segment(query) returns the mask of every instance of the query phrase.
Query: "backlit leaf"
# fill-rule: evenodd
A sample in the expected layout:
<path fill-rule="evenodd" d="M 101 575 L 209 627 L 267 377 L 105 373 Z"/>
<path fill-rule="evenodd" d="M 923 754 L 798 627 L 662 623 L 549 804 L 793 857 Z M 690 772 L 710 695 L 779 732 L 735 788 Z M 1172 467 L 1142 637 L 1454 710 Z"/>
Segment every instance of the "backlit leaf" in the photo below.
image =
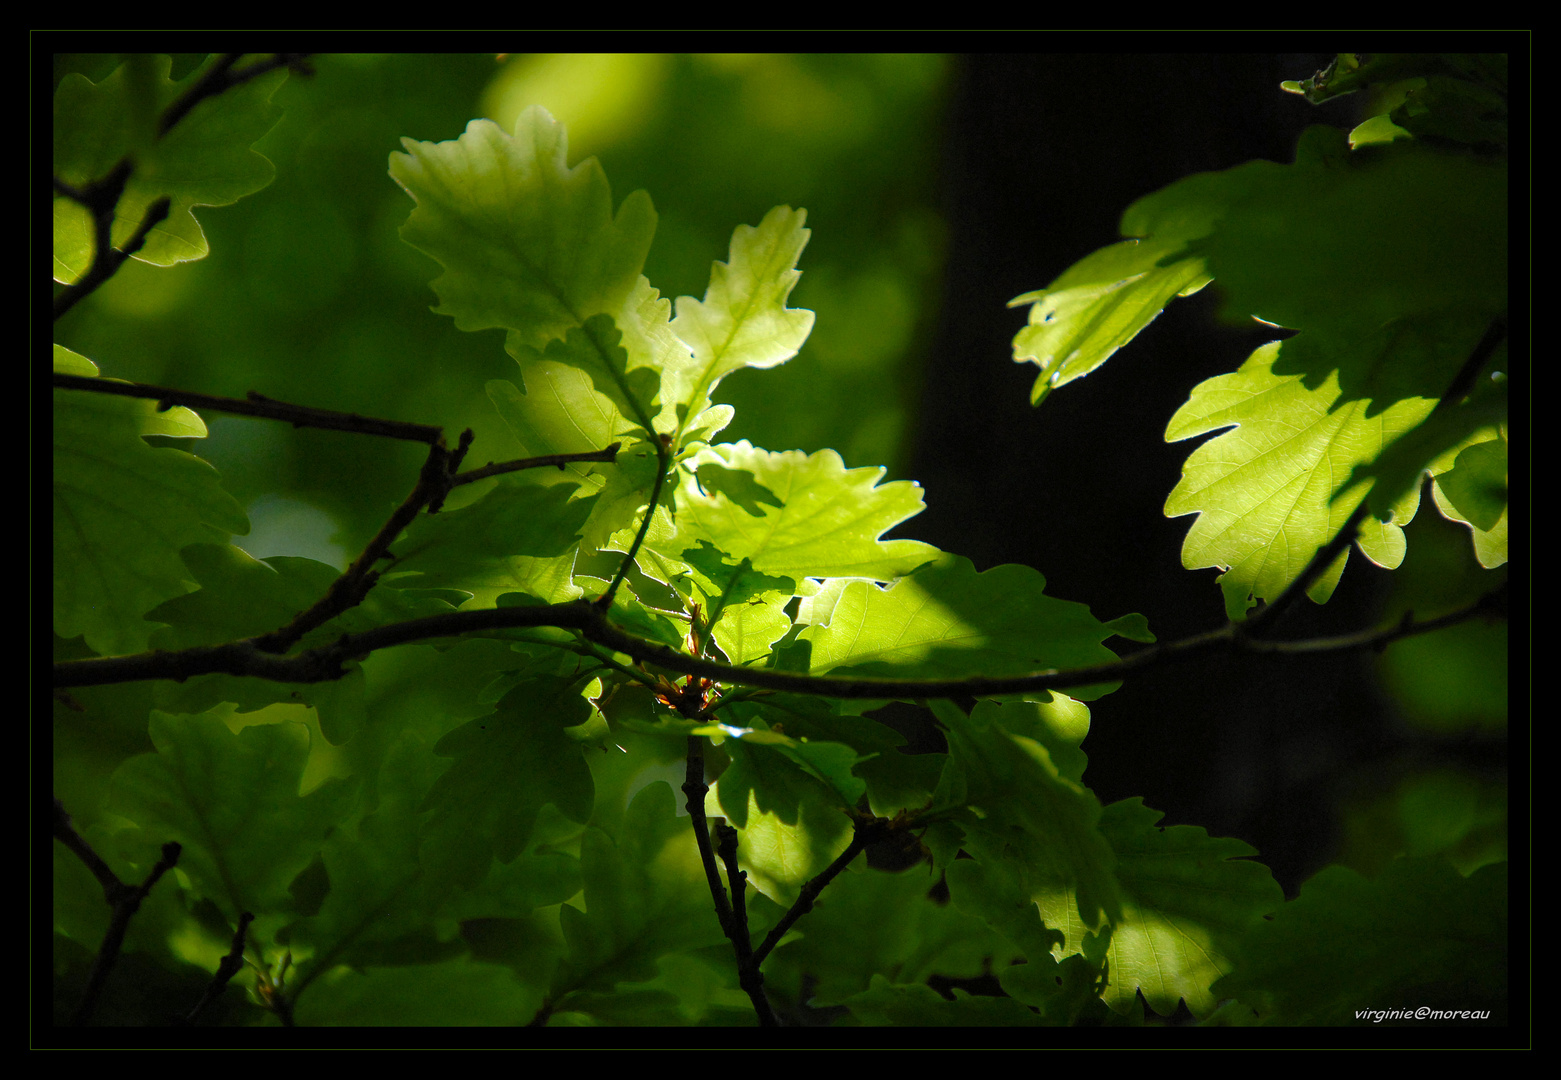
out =
<path fill-rule="evenodd" d="M 441 302 L 437 310 L 454 318 L 459 329 L 473 331 L 496 327 L 516 332 L 518 343 L 538 350 L 596 314 L 617 312 L 634 290 L 655 229 L 656 215 L 643 191 L 631 195 L 613 215 L 608 181 L 594 158 L 568 168 L 565 130 L 543 109 L 535 105 L 522 113 L 511 136 L 490 120 L 473 120 L 459 139 L 436 144 L 403 138 L 405 152 L 390 155 L 390 174 L 418 204 L 402 231 L 403 238 L 444 265 L 447 271 L 433 283 Z"/>
<path fill-rule="evenodd" d="M 709 394 L 724 376 L 745 367 L 768 368 L 783 363 L 797 352 L 813 327 L 813 312 L 786 307 L 786 302 L 800 275 L 795 266 L 811 232 L 803 227 L 807 212 L 783 206 L 772 209 L 757 228 L 740 225 L 734 232 L 728 262 L 714 264 L 704 300 L 680 297 L 671 329 L 693 352 L 667 371 L 667 407 L 677 409 L 679 428 L 693 421 L 709 407 Z"/>
<path fill-rule="evenodd" d="M 1060 890 L 1068 893 L 1068 914 L 1092 929 L 1121 920 L 1121 897 L 1114 856 L 1099 827 L 1101 807 L 1093 792 L 1065 774 L 1043 739 L 1034 738 L 1035 718 L 1031 703 L 998 704 L 981 702 L 968 717 L 951 702 L 932 703 L 934 712 L 942 722 L 949 742 L 949 758 L 933 805 L 964 804 L 970 810 L 954 818 L 967 835 L 964 846 L 975 858 L 986 861 L 1021 860 L 1024 864 L 1033 899 L 1039 900 Z M 1058 925 L 1062 912 L 1041 911 L 1051 925 Z"/>
<path fill-rule="evenodd" d="M 1283 894 L 1265 867 L 1244 858 L 1258 853 L 1240 840 L 1209 837 L 1205 830 L 1189 826 L 1155 827 L 1161 815 L 1135 798 L 1112 804 L 1102 812 L 1100 827 L 1117 858 L 1116 872 L 1122 895 L 1122 918 L 1112 929 L 1108 951 L 1110 985 L 1103 998 L 1116 1012 L 1127 1012 L 1140 992 L 1153 1010 L 1169 1017 L 1183 999 L 1192 1013 L 1201 1019 L 1213 1012 L 1219 1000 L 1209 987 L 1233 968 L 1232 951 L 1244 932 L 1282 905 Z M 1065 931 L 1069 944 L 1058 953 L 1064 956 L 1081 948 L 1088 928 L 1079 922 L 1070 896 L 1042 898 L 1039 905 L 1048 925 Z"/>
<path fill-rule="evenodd" d="M 758 572 L 800 580 L 805 577 L 859 577 L 891 580 L 930 560 L 937 552 L 930 545 L 910 540 L 880 540 L 881 534 L 922 510 L 920 486 L 900 480 L 880 485 L 885 469 L 846 469 L 838 454 L 828 449 L 808 456 L 798 451 L 770 453 L 743 442 L 707 448 L 694 462 L 697 469 L 709 462 L 730 470 L 745 470 L 783 505 L 752 504 L 763 512 L 753 515 L 720 490 L 705 495 L 688 474 L 678 492 L 677 534 L 653 538 L 650 545 L 674 558 L 706 539 L 729 557 L 748 560 Z"/>
<path fill-rule="evenodd" d="M 848 668 L 856 674 L 911 678 L 954 678 L 973 675 L 1017 675 L 1111 662 L 1116 656 L 1099 643 L 1115 631 L 1096 620 L 1085 606 L 1045 595 L 1045 578 L 1031 568 L 1007 564 L 979 574 L 967 559 L 945 555 L 884 590 L 863 580 L 844 583 L 826 616 L 821 609 L 832 588 L 810 599 L 805 619 L 813 622 L 799 637 L 812 645 L 812 671 L 819 673 Z M 1108 684 L 1070 690 L 1075 697 L 1095 697 L 1112 687 Z"/>
<path fill-rule="evenodd" d="M 1031 393 L 1031 405 L 1037 405 L 1053 390 L 1096 369 L 1154 319 L 1173 297 L 1191 295 L 1208 282 L 1201 259 L 1186 258 L 1160 266 L 1173 249 L 1168 244 L 1130 240 L 1102 249 L 1074 265 L 1044 289 L 1017 297 L 1008 306 L 1030 303 L 1029 325 L 1016 335 L 1012 344 L 1015 362 L 1034 362 L 1041 371 Z"/>
<path fill-rule="evenodd" d="M 461 508 L 418 516 L 392 548 L 397 558 L 392 582 L 403 588 L 450 588 L 472 593 L 479 607 L 491 606 L 500 593 L 525 590 L 535 561 L 562 557 L 574 547 L 579 532 L 595 504 L 595 497 L 573 498 L 580 490 L 572 485 L 560 484 L 544 487 L 501 476 L 490 491 L 474 503 Z"/>
<path fill-rule="evenodd" d="M 1374 460 L 1388 444 L 1428 416 L 1436 402 L 1414 397 L 1374 411 L 1370 401 L 1341 400 L 1336 380 L 1309 391 L 1300 376 L 1279 377 L 1272 369 L 1283 345 L 1276 342 L 1258 349 L 1237 372 L 1203 382 L 1171 420 L 1165 437 L 1172 442 L 1235 424 L 1236 428 L 1200 446 L 1189 458 L 1164 510 L 1168 516 L 1199 513 L 1182 548 L 1186 568 L 1219 567 L 1228 616 L 1240 619 L 1254 598 L 1269 601 L 1277 597 L 1342 525 L 1365 495 L 1363 486 L 1341 492 L 1339 486 L 1358 464 Z M 1397 504 L 1392 524 L 1369 518 L 1358 541 L 1363 554 L 1381 566 L 1396 567 L 1404 555 L 1402 528 L 1415 514 L 1419 491 L 1412 489 Z M 1347 552 L 1308 592 L 1315 601 L 1326 602 L 1341 576 Z"/>
<path fill-rule="evenodd" d="M 1463 878 L 1444 858 L 1396 859 L 1373 881 L 1339 865 L 1328 867 L 1304 885 L 1298 898 L 1278 911 L 1272 921 L 1256 923 L 1238 949 L 1235 970 L 1216 985 L 1214 992 L 1256 1009 L 1261 1022 L 1285 1025 L 1348 1024 L 1362 1021 L 1358 1010 L 1415 1009 L 1479 1010 L 1505 1004 L 1507 980 L 1507 863 L 1491 864 Z M 1330 940 L 1333 963 L 1321 966 L 1308 961 L 1319 938 Z M 1488 1018 L 1498 1024 L 1508 1018 L 1500 1012 Z"/>

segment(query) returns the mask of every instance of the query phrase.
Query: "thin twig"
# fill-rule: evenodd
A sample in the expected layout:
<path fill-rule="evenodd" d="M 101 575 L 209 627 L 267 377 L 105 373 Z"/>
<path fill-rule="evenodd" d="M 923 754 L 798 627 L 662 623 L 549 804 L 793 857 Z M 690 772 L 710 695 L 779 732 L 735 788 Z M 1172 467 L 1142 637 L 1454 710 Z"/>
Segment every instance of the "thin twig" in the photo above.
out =
<path fill-rule="evenodd" d="M 443 501 L 450 488 L 449 465 L 452 456 L 441 440 L 431 446 L 415 488 L 389 518 L 350 567 L 335 580 L 322 598 L 283 627 L 255 639 L 255 647 L 267 652 L 284 653 L 307 633 L 361 602 L 377 582 L 379 574 L 371 569 L 377 561 L 385 556 L 391 544 L 424 507 Z M 468 428 L 462 438 L 463 447 L 470 444 L 472 432 Z"/>
<path fill-rule="evenodd" d="M 1484 334 L 1455 376 L 1435 408 L 1436 412 L 1455 406 L 1467 396 L 1479 373 L 1496 349 L 1506 338 L 1508 329 L 1505 317 L 1501 316 L 1491 320 Z"/>
<path fill-rule="evenodd" d="M 486 631 L 548 626 L 578 631 L 588 640 L 670 672 L 770 690 L 846 699 L 895 699 L 989 697 L 1116 682 L 1131 674 L 1210 651 L 1276 652 L 1282 644 L 1304 652 L 1304 643 L 1256 642 L 1231 626 L 1156 645 L 1112 662 L 1079 668 L 1045 670 L 1022 675 L 927 680 L 817 675 L 728 665 L 682 653 L 668 646 L 631 635 L 608 622 L 600 608 L 583 600 L 568 603 L 452 612 L 388 625 L 338 639 L 337 643 L 283 657 L 257 649 L 254 638 L 187 649 L 57 662 L 54 666 L 54 687 L 88 686 L 154 679 L 184 680 L 200 674 L 221 673 L 295 683 L 330 681 L 345 675 L 344 662 L 396 645 Z M 1398 625 L 1350 639 L 1349 649 L 1421 633 L 1494 612 L 1484 599 L 1432 621 Z"/>
<path fill-rule="evenodd" d="M 616 442 L 602 450 L 577 453 L 545 455 L 499 463 L 490 463 L 485 466 L 460 473 L 451 479 L 452 487 L 474 482 L 515 471 L 545 467 L 556 467 L 562 472 L 568 464 L 596 462 L 613 463 L 622 444 Z"/>
<path fill-rule="evenodd" d="M 763 988 L 763 980 L 747 937 L 746 916 L 739 917 L 722 884 L 704 810 L 704 801 L 709 789 L 704 779 L 703 737 L 690 736 L 687 741 L 686 774 L 682 787 L 701 859 L 720 925 L 733 946 L 736 957 L 740 984 L 750 998 L 762 1027 L 777 1027 L 778 1020 Z M 739 897 L 741 885 L 740 871 L 734 874 L 736 867 L 734 830 L 731 860 L 728 864 L 728 877 Z"/>
<path fill-rule="evenodd" d="M 78 376 L 54 372 L 53 386 L 60 388 L 158 400 L 160 409 L 178 405 L 214 411 L 272 419 L 290 423 L 294 426 L 336 430 L 430 444 L 439 443 L 444 430 L 437 426 L 402 422 L 294 404 L 273 399 L 251 391 L 244 400 L 97 377 Z"/>
<path fill-rule="evenodd" d="M 658 468 L 647 507 L 639 529 L 615 576 L 602 596 L 597 599 L 596 603 L 604 613 L 609 610 L 617 590 L 627 575 L 644 540 L 657 508 L 670 462 L 670 452 L 665 441 L 658 439 L 654 444 L 658 460 Z"/>
<path fill-rule="evenodd" d="M 1255 638 L 1270 627 L 1302 597 L 1333 563 L 1356 539 L 1360 528 L 1370 513 L 1369 502 L 1363 495 L 1360 503 L 1333 537 L 1315 553 L 1301 573 L 1281 593 L 1278 597 L 1241 622 L 1233 624 L 1238 634 L 1245 638 Z"/>
<path fill-rule="evenodd" d="M 229 951 L 222 959 L 213 978 L 192 1010 L 180 1021 L 184 1025 L 194 1024 L 204 1010 L 221 995 L 233 976 L 242 970 L 244 962 L 243 954 L 249 925 L 256 918 L 252 913 L 242 912 Z"/>
<path fill-rule="evenodd" d="M 373 568 L 379 560 L 390 557 L 390 546 L 426 505 L 429 514 L 437 513 L 449 491 L 464 479 L 450 475 L 459 465 L 473 441 L 473 431 L 465 429 L 454 452 L 446 451 L 442 441 L 431 446 L 415 487 L 366 546 L 350 567 L 332 583 L 324 597 L 284 627 L 253 640 L 256 647 L 266 652 L 284 653 L 312 630 L 362 602 L 381 576 Z M 576 461 L 613 461 L 618 443 L 606 450 L 579 454 L 551 455 L 505 463 L 502 472 L 567 464 Z"/>
<path fill-rule="evenodd" d="M 823 889 L 856 858 L 866 846 L 883 829 L 883 823 L 877 819 L 867 820 L 858 819 L 855 823 L 852 839 L 845 850 L 821 873 L 804 884 L 796 901 L 766 937 L 764 941 L 754 952 L 754 964 L 760 964 L 799 919 L 810 911 Z"/>
<path fill-rule="evenodd" d="M 313 73 L 309 65 L 304 62 L 309 53 L 278 53 L 268 60 L 259 61 L 239 71 L 231 70 L 243 54 L 225 54 L 219 57 L 215 65 L 183 94 L 166 108 L 159 122 L 158 133 L 160 138 L 170 130 L 203 100 L 220 95 L 228 90 L 281 67 L 288 67 L 296 74 L 307 76 Z"/>
<path fill-rule="evenodd" d="M 83 1026 L 89 1021 L 108 978 L 119 957 L 130 921 L 147 895 L 161 877 L 177 863 L 183 848 L 176 841 L 163 844 L 161 857 L 141 885 L 134 887 L 121 881 L 74 828 L 61 802 L 55 798 L 53 835 L 81 859 L 102 885 L 106 901 L 112 910 L 109 924 L 88 976 L 87 985 L 70 1022 L 71 1026 Z"/>
<path fill-rule="evenodd" d="M 54 372 L 53 385 L 59 388 L 158 400 L 160 409 L 177 405 L 206 410 L 278 420 L 300 427 L 342 431 L 436 445 L 443 437 L 443 427 L 392 420 L 289 403 L 250 391 L 243 400 L 152 385 Z M 622 442 L 597 451 L 544 455 L 496 463 L 459 473 L 450 479 L 451 488 L 516 471 L 546 467 L 562 467 L 577 462 L 613 462 Z"/>

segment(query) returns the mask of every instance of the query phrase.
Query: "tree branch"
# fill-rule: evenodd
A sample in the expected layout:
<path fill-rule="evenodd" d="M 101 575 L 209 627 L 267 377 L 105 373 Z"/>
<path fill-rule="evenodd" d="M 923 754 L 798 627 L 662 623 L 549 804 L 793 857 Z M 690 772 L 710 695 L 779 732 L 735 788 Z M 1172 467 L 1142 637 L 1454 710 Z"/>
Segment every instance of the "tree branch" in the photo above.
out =
<path fill-rule="evenodd" d="M 854 823 L 853 837 L 846 849 L 822 872 L 803 886 L 798 899 L 769 933 L 763 943 L 754 952 L 754 964 L 760 964 L 799 919 L 810 911 L 823 889 L 850 864 L 883 828 L 883 824 L 879 819 L 865 820 L 858 819 Z"/>
<path fill-rule="evenodd" d="M 372 570 L 373 565 L 386 555 L 391 544 L 424 506 L 435 507 L 442 503 L 450 488 L 450 470 L 453 457 L 441 440 L 429 447 L 429 452 L 414 489 L 389 518 L 350 567 L 335 580 L 321 599 L 282 628 L 255 639 L 255 647 L 268 652 L 285 653 L 307 633 L 361 602 L 377 582 L 379 574 Z M 468 428 L 462 435 L 459 453 L 463 455 L 473 436 Z"/>
<path fill-rule="evenodd" d="M 1496 349 L 1507 338 L 1508 327 L 1504 316 L 1492 319 L 1480 341 L 1457 373 L 1435 408 L 1436 412 L 1455 406 L 1467 396 L 1476 378 Z"/>
<path fill-rule="evenodd" d="M 720 925 L 734 947 L 740 984 L 750 998 L 762 1027 L 777 1027 L 778 1020 L 763 988 L 763 978 L 748 936 L 745 912 L 741 910 L 743 873 L 737 868 L 735 830 L 731 830 L 730 859 L 725 859 L 737 906 L 736 911 L 721 882 L 704 809 L 704 802 L 709 789 L 704 779 L 703 737 L 690 736 L 687 741 L 686 774 L 682 787 L 701 859 Z M 727 845 L 723 837 L 723 857 Z"/>
<path fill-rule="evenodd" d="M 193 1025 L 204 1010 L 222 994 L 232 977 L 242 969 L 244 961 L 243 955 L 249 926 L 256 916 L 244 911 L 240 916 L 235 934 L 232 939 L 230 950 L 222 959 L 213 978 L 192 1010 L 181 1021 L 182 1025 Z"/>
<path fill-rule="evenodd" d="M 89 974 L 87 985 L 70 1022 L 71 1026 L 83 1026 L 89 1021 L 109 975 L 117 961 L 129 923 L 143 901 L 160 878 L 177 864 L 183 847 L 175 841 L 162 845 L 162 856 L 140 886 L 127 885 L 118 878 L 107 864 L 75 830 L 61 802 L 56 798 L 54 802 L 54 836 L 81 859 L 102 885 L 105 899 L 112 909 L 110 922 Z"/>
<path fill-rule="evenodd" d="M 78 376 L 55 372 L 52 379 L 54 387 L 158 400 L 160 410 L 176 405 L 285 421 L 296 427 L 308 427 L 351 432 L 432 444 L 438 443 L 443 438 L 443 429 L 436 426 L 388 420 L 282 402 L 251 391 L 244 400 L 97 377 Z"/>
<path fill-rule="evenodd" d="M 334 644 L 283 657 L 258 648 L 254 637 L 215 646 L 58 662 L 54 666 L 54 687 L 71 687 L 157 679 L 183 680 L 200 674 L 221 673 L 295 683 L 330 681 L 346 674 L 343 664 L 383 648 L 476 632 L 544 626 L 575 630 L 590 641 L 667 671 L 769 690 L 847 699 L 900 699 L 985 697 L 1070 688 L 1120 680 L 1131 674 L 1216 649 L 1261 653 L 1314 651 L 1375 646 L 1481 615 L 1497 614 L 1489 597 L 1429 622 L 1412 622 L 1341 639 L 1318 639 L 1325 643 L 1259 641 L 1228 626 L 1148 648 L 1112 662 L 1073 669 L 1049 669 L 1022 675 L 927 680 L 816 675 L 733 666 L 681 653 L 667 646 L 631 635 L 607 621 L 600 608 L 583 600 L 559 604 L 460 611 L 396 623 L 341 638 Z"/>

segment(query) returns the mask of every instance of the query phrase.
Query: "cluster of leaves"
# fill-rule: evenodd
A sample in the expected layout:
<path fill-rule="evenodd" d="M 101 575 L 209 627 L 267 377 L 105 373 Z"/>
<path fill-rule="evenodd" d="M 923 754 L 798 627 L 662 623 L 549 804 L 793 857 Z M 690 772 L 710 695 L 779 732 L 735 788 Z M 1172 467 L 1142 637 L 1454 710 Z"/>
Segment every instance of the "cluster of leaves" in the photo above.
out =
<path fill-rule="evenodd" d="M 223 672 L 71 689 L 57 701 L 56 787 L 87 843 L 124 879 L 145 879 L 180 844 L 176 871 L 143 898 L 124 948 L 172 972 L 209 971 L 242 954 L 256 1009 L 226 1014 L 236 1023 L 742 1024 L 765 1018 L 907 1025 L 1133 1023 L 1185 1006 L 1195 1018 L 1338 1023 L 1370 995 L 1490 979 L 1489 950 L 1505 948 L 1505 856 L 1475 859 L 1464 878 L 1432 851 L 1373 882 L 1335 868 L 1289 905 L 1248 844 L 1174 826 L 1134 798 L 1104 806 L 1084 781 L 1088 706 L 1112 681 L 929 704 L 947 749 L 909 755 L 903 737 L 867 714 L 887 700 L 920 700 L 913 684 L 1109 665 L 1111 637 L 1153 642 L 1142 615 L 1100 621 L 1085 606 L 1046 595 L 1043 575 L 1020 565 L 989 569 L 889 532 L 921 510 L 921 490 L 823 450 L 779 452 L 716 440 L 734 413 L 715 396 L 728 374 L 785 363 L 811 332 L 813 313 L 788 306 L 808 234 L 803 211 L 782 206 L 736 231 L 702 298 L 664 299 L 642 272 L 657 224 L 650 197 L 637 191 L 616 207 L 597 161 L 569 165 L 564 127 L 535 107 L 510 130 L 476 119 L 451 142 L 405 141 L 389 172 L 415 203 L 401 236 L 440 263 L 436 310 L 465 331 L 502 330 L 515 376 L 488 383 L 487 397 L 525 455 L 558 465 L 479 479 L 397 532 L 357 595 L 280 643 L 289 656 L 420 618 L 587 603 L 628 636 L 612 649 L 588 632 L 516 619 L 402 648 L 398 665 L 350 655 L 335 680 L 280 682 Z M 1438 505 L 1470 522 L 1486 566 L 1505 553 L 1505 382 L 1487 379 L 1438 410 L 1452 379 L 1505 306 L 1505 159 L 1381 137 L 1369 148 L 1319 128 L 1289 168 L 1260 163 L 1174 185 L 1128 210 L 1124 242 L 1088 258 L 1038 294 L 1015 354 L 1043 368 L 1035 398 L 1095 368 L 1176 296 L 1218 278 L 1234 309 L 1303 331 L 1195 391 L 1167 438 L 1240 425 L 1197 451 L 1166 512 L 1202 514 L 1187 543 L 1188 566 L 1219 565 L 1232 619 L 1281 594 L 1368 497 L 1362 552 L 1389 566 L 1424 470 L 1437 475 Z M 274 633 L 336 591 L 337 570 L 306 558 L 255 559 L 229 541 L 249 523 L 210 465 L 146 436 L 201 437 L 204 422 L 188 408 L 73 388 L 55 390 L 55 660 L 193 652 Z M 203 99 L 170 131 L 192 131 L 182 174 L 154 134 L 89 159 L 71 148 L 107 145 L 98 129 L 144 131 L 189 89 L 156 61 L 60 86 L 55 169 L 74 191 L 124 159 L 135 163 L 111 236 L 136 234 L 150 199 L 172 195 L 177 237 L 149 230 L 146 252 L 204 253 L 189 205 L 220 205 L 245 192 L 196 178 L 233 175 L 270 122 L 277 73 Z M 55 864 L 56 972 L 74 991 L 111 918 L 75 849 L 58 845 Z M 56 198 L 56 279 L 76 283 L 98 255 L 73 198 Z M 896 681 L 880 696 L 777 692 L 744 685 L 744 671 Z M 651 652 L 721 661 L 729 680 L 649 671 Z M 1353 975 L 1317 966 L 1312 945 L 1321 935 L 1371 958 Z M 940 995 L 927 982 L 994 975 L 1002 996 Z M 1275 250 L 1315 249 L 1304 280 L 1276 277 Z M 55 372 L 96 379 L 95 362 L 56 345 Z M 909 857 L 897 872 L 868 867 L 867 839 Z M 719 866 L 704 835 L 707 814 L 729 823 Z M 1344 557 L 1311 590 L 1325 600 Z"/>
<path fill-rule="evenodd" d="M 1292 166 L 1256 161 L 1222 172 L 1195 175 L 1133 203 L 1121 218 L 1123 240 L 1076 263 L 1048 286 L 1010 302 L 1030 305 L 1029 324 L 1014 340 L 1014 359 L 1040 367 L 1031 402 L 1096 369 L 1147 325 L 1169 301 L 1219 281 L 1223 313 L 1235 320 L 1254 318 L 1295 333 L 1256 350 L 1236 372 L 1200 384 L 1166 427 L 1167 442 L 1234 428 L 1195 450 L 1165 508 L 1167 516 L 1199 514 L 1182 550 L 1184 567 L 1219 567 L 1228 615 L 1238 620 L 1258 600 L 1274 600 L 1365 499 L 1370 507 L 1358 539 L 1361 553 L 1380 566 L 1395 568 L 1405 555 L 1402 530 L 1418 509 L 1421 477 L 1429 470 L 1438 509 L 1470 526 L 1481 566 L 1498 567 L 1507 560 L 1507 191 L 1505 58 L 1381 57 L 1365 65 L 1352 53 L 1335 62 L 1352 68 L 1348 78 L 1321 73 L 1305 85 L 1313 101 L 1386 81 L 1379 113 L 1349 132 L 1319 124 L 1304 133 Z M 1314 601 L 1327 601 L 1344 570 L 1346 551 L 1309 590 Z M 1445 119 L 1448 99 L 1467 105 L 1456 128 Z"/>

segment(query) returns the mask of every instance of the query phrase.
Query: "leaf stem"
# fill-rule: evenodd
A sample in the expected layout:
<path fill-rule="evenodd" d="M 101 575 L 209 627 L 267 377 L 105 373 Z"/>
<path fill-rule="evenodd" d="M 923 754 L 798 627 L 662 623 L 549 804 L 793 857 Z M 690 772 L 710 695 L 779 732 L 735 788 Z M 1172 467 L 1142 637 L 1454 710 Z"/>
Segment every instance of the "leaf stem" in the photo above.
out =
<path fill-rule="evenodd" d="M 670 464 L 670 450 L 659 438 L 653 442 L 658 460 L 658 468 L 648 505 L 636 536 L 608 588 L 595 603 L 604 614 L 609 610 L 617 590 L 627 575 L 643 542 L 655 514 Z"/>

